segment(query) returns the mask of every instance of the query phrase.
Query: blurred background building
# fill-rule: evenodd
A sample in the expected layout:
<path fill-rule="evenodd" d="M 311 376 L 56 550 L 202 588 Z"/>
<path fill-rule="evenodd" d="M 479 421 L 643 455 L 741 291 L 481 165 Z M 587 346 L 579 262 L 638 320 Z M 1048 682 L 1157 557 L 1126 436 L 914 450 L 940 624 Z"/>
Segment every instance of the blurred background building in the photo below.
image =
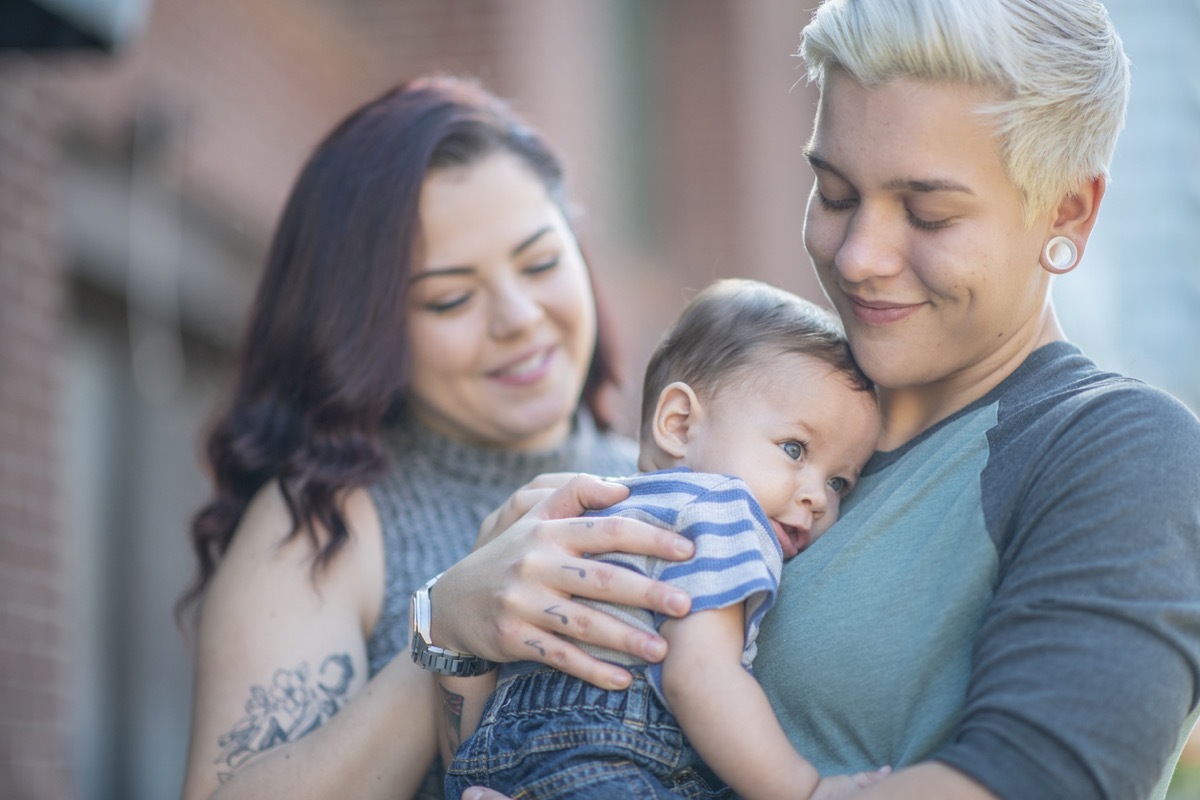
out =
<path fill-rule="evenodd" d="M 811 179 L 801 155 L 815 100 L 793 55 L 813 0 L 0 0 L 0 796 L 7 798 L 165 798 L 179 793 L 189 713 L 190 653 L 170 614 L 192 571 L 185 529 L 206 491 L 198 440 L 221 395 L 228 362 L 275 217 L 305 156 L 346 112 L 405 77 L 434 68 L 477 75 L 545 130 L 566 157 L 573 193 L 586 213 L 580 233 L 622 332 L 628 376 L 624 428 L 632 431 L 639 375 L 652 344 L 692 289 L 724 276 L 753 276 L 819 299 L 801 241 L 802 214 Z M 1134 99 L 1099 226 L 1080 269 L 1057 282 L 1056 293 L 1068 333 L 1102 364 L 1142 377 L 1200 409 L 1200 9 L 1195 0 L 1110 0 L 1109 5 L 1134 63 Z"/>

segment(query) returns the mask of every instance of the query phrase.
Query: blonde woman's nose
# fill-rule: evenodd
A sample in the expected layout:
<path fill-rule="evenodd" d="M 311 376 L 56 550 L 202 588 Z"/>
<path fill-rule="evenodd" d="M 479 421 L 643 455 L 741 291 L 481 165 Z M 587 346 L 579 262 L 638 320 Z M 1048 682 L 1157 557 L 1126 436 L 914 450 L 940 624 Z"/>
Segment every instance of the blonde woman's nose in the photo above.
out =
<path fill-rule="evenodd" d="M 902 250 L 896 220 L 892 220 L 884 210 L 863 205 L 858 208 L 847 223 L 842 241 L 836 252 L 834 263 L 837 271 L 843 279 L 851 283 L 860 283 L 875 277 L 884 277 L 896 274 L 903 268 Z"/>

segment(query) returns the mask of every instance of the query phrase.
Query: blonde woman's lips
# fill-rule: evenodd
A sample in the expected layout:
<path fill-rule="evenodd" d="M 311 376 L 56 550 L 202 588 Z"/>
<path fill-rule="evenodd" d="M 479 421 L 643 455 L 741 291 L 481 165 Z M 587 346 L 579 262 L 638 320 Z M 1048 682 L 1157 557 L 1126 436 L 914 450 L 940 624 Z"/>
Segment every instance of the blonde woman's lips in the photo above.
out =
<path fill-rule="evenodd" d="M 851 311 L 855 318 L 864 323 L 871 325 L 886 325 L 901 321 L 910 317 L 920 309 L 923 303 L 910 304 L 893 302 L 881 300 L 871 300 L 847 293 L 846 296 L 849 301 Z"/>

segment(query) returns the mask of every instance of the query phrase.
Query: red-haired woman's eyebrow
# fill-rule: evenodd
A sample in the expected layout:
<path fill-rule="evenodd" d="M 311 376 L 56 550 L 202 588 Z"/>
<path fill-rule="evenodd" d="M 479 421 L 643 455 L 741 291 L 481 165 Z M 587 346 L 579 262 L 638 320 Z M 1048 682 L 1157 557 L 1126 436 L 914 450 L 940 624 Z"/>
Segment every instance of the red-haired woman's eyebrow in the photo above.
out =
<path fill-rule="evenodd" d="M 409 285 L 427 278 L 443 276 L 470 275 L 476 271 L 473 268 L 464 266 L 452 266 L 441 268 L 432 268 L 411 276 L 409 280 Z"/>
<path fill-rule="evenodd" d="M 425 278 L 437 276 L 446 276 L 467 275 L 475 272 L 474 268 L 466 266 L 449 266 L 433 268 L 412 276 L 409 282 L 410 284 Z M 544 235 L 553 229 L 548 225 L 541 228 L 521 242 L 511 251 L 511 255 L 515 257 L 532 245 Z"/>
<path fill-rule="evenodd" d="M 512 256 L 517 256 L 524 250 L 531 246 L 541 237 L 553 229 L 548 225 L 541 228 L 524 240 L 513 249 L 511 253 Z"/>

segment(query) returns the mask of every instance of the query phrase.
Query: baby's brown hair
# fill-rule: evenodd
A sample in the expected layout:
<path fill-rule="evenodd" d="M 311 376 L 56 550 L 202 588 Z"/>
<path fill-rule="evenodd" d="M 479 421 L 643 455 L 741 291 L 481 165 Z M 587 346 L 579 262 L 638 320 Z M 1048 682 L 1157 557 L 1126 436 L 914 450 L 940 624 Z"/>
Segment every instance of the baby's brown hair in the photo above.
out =
<path fill-rule="evenodd" d="M 673 326 L 663 336 L 648 363 L 644 380 L 641 413 L 641 441 L 652 441 L 651 425 L 661 391 L 676 380 L 686 383 L 699 395 L 711 397 L 722 387 L 745 376 L 751 368 L 758 367 L 773 355 L 784 353 L 806 354 L 826 363 L 855 390 L 874 392 L 874 385 L 855 363 L 840 323 L 832 313 L 789 292 L 753 279 L 722 279 L 711 284 L 688 303 Z"/>

